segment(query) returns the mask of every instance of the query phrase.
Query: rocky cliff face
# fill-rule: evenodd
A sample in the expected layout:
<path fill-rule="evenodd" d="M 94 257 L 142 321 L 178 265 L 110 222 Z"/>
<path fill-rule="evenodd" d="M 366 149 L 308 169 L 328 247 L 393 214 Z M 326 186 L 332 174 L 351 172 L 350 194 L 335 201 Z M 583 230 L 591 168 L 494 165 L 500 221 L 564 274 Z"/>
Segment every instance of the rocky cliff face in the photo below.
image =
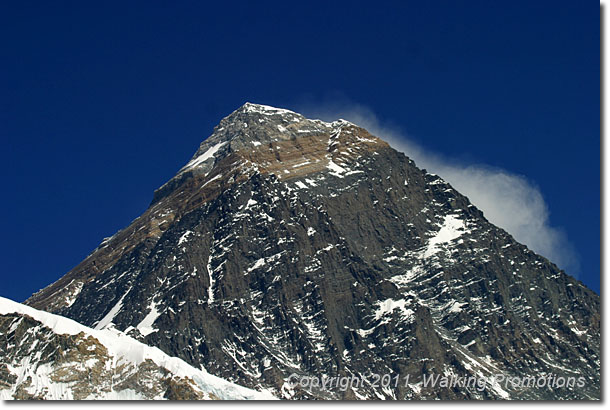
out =
<path fill-rule="evenodd" d="M 190 366 L 180 359 L 167 356 L 158 349 L 150 347 L 112 330 L 93 330 L 63 317 L 38 311 L 0 297 L 0 399 L 35 400 L 84 400 L 100 399 L 121 400 L 134 399 L 147 400 L 158 399 L 181 400 L 223 399 L 269 399 L 271 395 L 252 391 L 217 378 Z"/>
<path fill-rule="evenodd" d="M 290 111 L 248 103 L 221 121 L 191 160 L 177 175 L 155 192 L 151 207 L 128 227 L 106 240 L 73 271 L 26 301 L 31 306 L 64 315 L 88 326 L 116 329 L 219 376 L 257 390 L 268 389 L 280 398 L 505 399 L 600 399 L 600 315 L 598 295 L 487 221 L 480 211 L 442 179 L 416 167 L 412 161 L 360 127 L 342 120 L 331 123 L 308 119 Z M 425 376 L 436 375 L 487 377 L 502 374 L 508 377 L 582 377 L 584 387 L 524 387 L 490 382 L 483 390 L 456 385 L 443 388 L 426 386 Z M 346 389 L 288 384 L 289 375 L 307 376 L 348 376 L 368 380 Z M 396 378 L 409 376 L 408 381 L 384 386 L 371 381 L 386 374 Z"/>

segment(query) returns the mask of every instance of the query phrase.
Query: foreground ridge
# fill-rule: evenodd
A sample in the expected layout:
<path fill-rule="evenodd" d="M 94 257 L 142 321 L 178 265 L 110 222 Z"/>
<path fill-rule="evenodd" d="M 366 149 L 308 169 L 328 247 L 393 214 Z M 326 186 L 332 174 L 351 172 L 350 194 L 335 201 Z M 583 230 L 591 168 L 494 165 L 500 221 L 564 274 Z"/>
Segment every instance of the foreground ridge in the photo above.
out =
<path fill-rule="evenodd" d="M 226 381 L 194 368 L 179 358 L 170 357 L 158 349 L 141 343 L 115 330 L 93 330 L 64 317 L 40 311 L 0 297 L 0 359 L 0 399 L 44 399 L 48 400 L 71 399 L 110 399 L 114 400 L 147 399 L 177 399 L 181 400 L 220 399 L 273 399 L 272 395 L 253 391 Z"/>

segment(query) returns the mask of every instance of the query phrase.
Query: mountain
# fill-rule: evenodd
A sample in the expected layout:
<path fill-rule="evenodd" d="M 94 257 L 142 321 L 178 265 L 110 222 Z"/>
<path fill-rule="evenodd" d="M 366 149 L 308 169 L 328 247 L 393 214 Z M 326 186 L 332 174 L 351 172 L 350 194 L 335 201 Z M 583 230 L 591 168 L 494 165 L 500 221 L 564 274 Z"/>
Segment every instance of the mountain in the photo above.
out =
<path fill-rule="evenodd" d="M 227 380 L 286 399 L 600 399 L 600 296 L 486 220 L 483 213 L 441 178 L 417 167 L 414 162 L 359 126 L 343 120 L 328 123 L 282 109 L 247 103 L 222 120 L 185 166 L 155 193 L 150 207 L 129 226 L 103 241 L 94 252 L 65 276 L 25 301 L 33 307 L 62 315 L 96 329 L 114 329 Z M 467 385 L 429 386 L 429 377 L 477 378 L 486 383 L 480 390 Z M 350 377 L 361 381 L 346 387 L 289 382 L 314 378 Z M 548 377 L 546 385 L 500 383 L 497 375 L 513 380 Z M 580 384 L 556 383 L 571 378 Z M 397 383 L 378 383 L 383 376 Z"/>
<path fill-rule="evenodd" d="M 148 399 L 194 400 L 207 399 L 272 399 L 272 395 L 251 390 L 226 381 L 194 368 L 179 358 L 170 357 L 158 349 L 141 343 L 116 331 L 108 330 L 94 330 L 66 318 L 31 308 L 4 298 L 0 298 L 0 399 L 43 399 L 48 400 L 71 399 L 110 399 L 115 400 Z"/>

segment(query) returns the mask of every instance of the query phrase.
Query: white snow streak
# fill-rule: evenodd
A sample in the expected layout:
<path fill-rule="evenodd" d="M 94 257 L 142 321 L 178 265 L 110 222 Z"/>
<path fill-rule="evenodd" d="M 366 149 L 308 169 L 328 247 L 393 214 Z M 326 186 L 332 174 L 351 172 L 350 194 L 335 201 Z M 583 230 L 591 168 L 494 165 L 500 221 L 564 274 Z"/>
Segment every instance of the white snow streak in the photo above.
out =
<path fill-rule="evenodd" d="M 214 289 L 215 280 L 212 275 L 213 273 L 211 265 L 212 261 L 212 250 L 211 248 L 210 253 L 210 254 L 208 258 L 207 268 L 209 280 L 208 295 L 208 299 L 207 304 L 209 305 L 214 302 Z"/>
<path fill-rule="evenodd" d="M 105 328 L 112 323 L 112 321 L 117 314 L 121 310 L 123 301 L 126 295 L 131 291 L 131 286 L 127 292 L 123 295 L 115 305 L 100 321 L 95 327 L 95 330 L 100 330 Z"/>
<path fill-rule="evenodd" d="M 340 175 L 346 172 L 346 170 L 345 169 L 335 163 L 331 160 L 330 160 L 327 166 L 327 168 L 331 170 L 331 174 L 341 178 L 344 176 Z"/>
<path fill-rule="evenodd" d="M 228 142 L 226 141 L 217 144 L 208 149 L 205 153 L 192 160 L 183 167 L 178 173 L 179 174 L 193 168 L 198 166 L 214 156 L 217 151 L 224 145 Z"/>
<path fill-rule="evenodd" d="M 146 336 L 159 330 L 155 328 L 153 326 L 154 321 L 160 316 L 160 312 L 157 309 L 157 304 L 153 301 L 150 306 L 150 311 L 144 319 L 137 326 L 137 328 L 143 336 Z"/>
<path fill-rule="evenodd" d="M 465 227 L 464 221 L 453 215 L 446 215 L 444 221 L 444 222 L 437 234 L 429 240 L 427 249 L 423 256 L 426 258 L 436 253 L 439 249 L 439 245 L 450 242 L 463 234 Z"/>

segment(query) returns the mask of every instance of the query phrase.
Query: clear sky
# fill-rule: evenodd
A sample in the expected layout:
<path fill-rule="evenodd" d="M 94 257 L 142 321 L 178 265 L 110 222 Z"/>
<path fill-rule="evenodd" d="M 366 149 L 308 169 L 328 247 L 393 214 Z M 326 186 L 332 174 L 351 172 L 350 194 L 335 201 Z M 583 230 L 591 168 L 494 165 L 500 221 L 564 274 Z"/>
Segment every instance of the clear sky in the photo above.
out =
<path fill-rule="evenodd" d="M 0 8 L 0 136 L 2 140 L 2 231 L 0 247 L 1 295 L 19 301 L 59 278 L 88 255 L 103 239 L 129 224 L 147 208 L 153 192 L 185 164 L 219 120 L 247 101 L 294 109 L 305 106 L 355 104 L 372 109 L 379 121 L 401 130 L 422 147 L 441 156 L 494 166 L 525 177 L 538 187 L 549 207 L 551 224 L 563 229 L 580 257 L 580 280 L 599 293 L 600 263 L 600 119 L 599 8 L 594 2 L 495 1 L 287 2 L 122 1 L 118 2 L 3 2 Z"/>

